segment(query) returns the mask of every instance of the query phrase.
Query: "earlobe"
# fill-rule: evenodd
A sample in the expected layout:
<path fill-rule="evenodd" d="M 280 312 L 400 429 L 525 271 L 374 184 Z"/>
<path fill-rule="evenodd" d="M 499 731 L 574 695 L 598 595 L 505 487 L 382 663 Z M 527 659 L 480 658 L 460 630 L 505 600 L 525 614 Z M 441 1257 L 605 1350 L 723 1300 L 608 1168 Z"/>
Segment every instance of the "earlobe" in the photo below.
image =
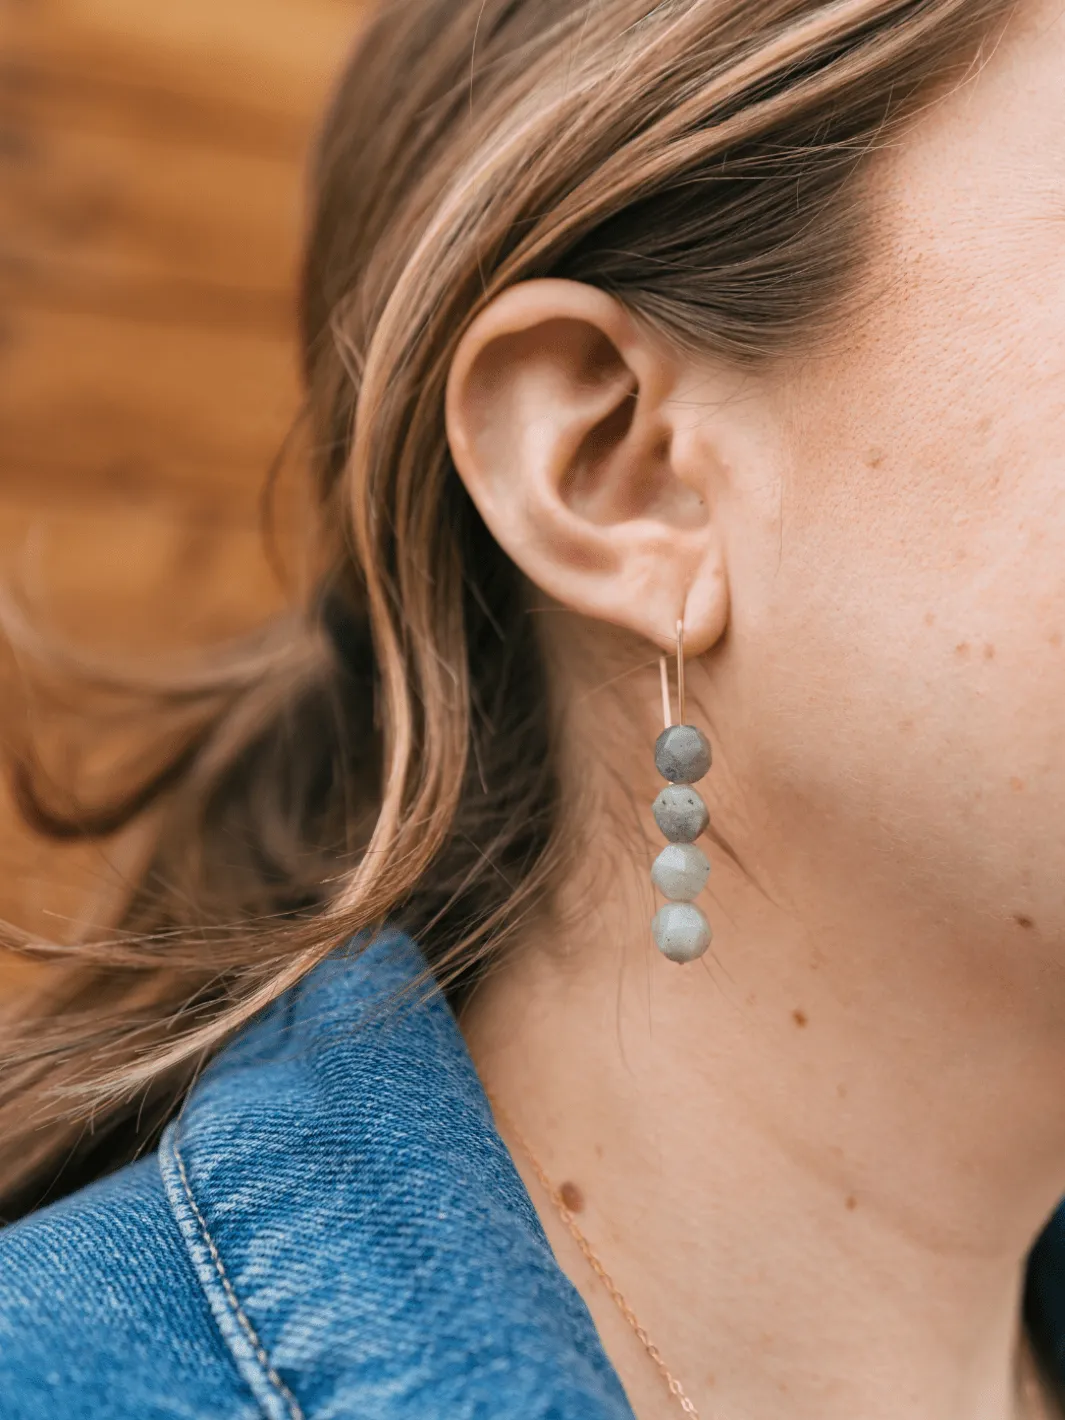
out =
<path fill-rule="evenodd" d="M 447 432 L 456 468 L 492 534 L 529 579 L 551 598 L 579 614 L 619 624 L 664 647 L 670 643 L 678 617 L 683 617 L 692 654 L 708 648 L 722 633 L 728 613 L 721 536 L 713 518 L 709 468 L 677 466 L 676 448 L 677 409 L 671 400 L 681 376 L 677 358 L 656 335 L 643 331 L 619 302 L 597 289 L 575 282 L 545 280 L 524 283 L 501 294 L 477 317 L 463 337 L 452 366 L 447 393 Z"/>

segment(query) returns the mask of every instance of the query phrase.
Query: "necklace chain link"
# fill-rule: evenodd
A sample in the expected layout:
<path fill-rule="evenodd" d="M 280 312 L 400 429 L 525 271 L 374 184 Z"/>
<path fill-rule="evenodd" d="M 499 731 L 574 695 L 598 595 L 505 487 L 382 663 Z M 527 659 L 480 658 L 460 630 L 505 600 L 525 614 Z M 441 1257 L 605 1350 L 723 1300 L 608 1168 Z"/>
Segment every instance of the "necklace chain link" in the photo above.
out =
<path fill-rule="evenodd" d="M 700 1420 L 698 1411 L 679 1380 L 671 1372 L 660 1351 L 636 1316 L 631 1306 L 603 1264 L 558 1190 L 549 1178 L 524 1136 L 490 1093 L 489 1099 L 496 1114 L 519 1146 L 543 1190 L 593 1272 L 659 1372 L 671 1396 L 689 1420 Z"/>

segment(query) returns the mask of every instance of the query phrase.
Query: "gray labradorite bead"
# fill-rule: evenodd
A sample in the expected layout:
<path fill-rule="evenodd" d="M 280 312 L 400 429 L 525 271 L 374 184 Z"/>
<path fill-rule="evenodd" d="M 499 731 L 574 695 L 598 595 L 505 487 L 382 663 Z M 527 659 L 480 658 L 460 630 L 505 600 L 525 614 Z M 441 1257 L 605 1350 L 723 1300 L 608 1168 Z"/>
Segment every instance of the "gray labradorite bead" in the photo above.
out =
<path fill-rule="evenodd" d="M 701 911 L 689 902 L 669 902 L 659 909 L 652 921 L 652 931 L 659 950 L 670 960 L 680 964 L 688 963 L 702 956 L 709 947 L 712 937 L 710 926 Z"/>
<path fill-rule="evenodd" d="M 689 784 L 699 781 L 707 774 L 711 764 L 710 747 L 706 739 L 696 727 L 688 725 L 675 725 L 664 730 L 658 738 L 655 747 L 655 763 L 660 774 L 672 783 Z"/>
<path fill-rule="evenodd" d="M 709 826 L 709 815 L 706 805 L 698 793 L 687 784 L 670 784 L 661 790 L 653 804 L 653 811 L 656 822 L 664 837 L 672 843 L 692 844 Z"/>
<path fill-rule="evenodd" d="M 652 866 L 651 877 L 655 886 L 665 897 L 678 902 L 688 902 L 697 897 L 705 886 L 710 872 L 710 864 L 700 849 L 692 844 L 669 844 L 660 853 Z"/>

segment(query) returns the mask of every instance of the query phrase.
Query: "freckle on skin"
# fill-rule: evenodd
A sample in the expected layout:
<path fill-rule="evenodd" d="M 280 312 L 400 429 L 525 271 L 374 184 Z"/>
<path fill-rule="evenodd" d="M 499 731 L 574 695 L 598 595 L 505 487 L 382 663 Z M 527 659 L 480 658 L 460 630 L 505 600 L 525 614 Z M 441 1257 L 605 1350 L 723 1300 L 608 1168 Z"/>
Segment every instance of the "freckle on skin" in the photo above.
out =
<path fill-rule="evenodd" d="M 1014 776 L 1009 780 L 1010 788 L 1015 792 L 1023 792 L 1025 788 L 1025 784 L 1023 779 Z"/>
<path fill-rule="evenodd" d="M 847 1096 L 847 1086 L 843 1083 L 839 1083 L 836 1088 L 837 1090 L 837 1096 L 841 1099 L 845 1099 Z"/>
<path fill-rule="evenodd" d="M 1030 930 L 1034 928 L 1035 924 L 1033 919 L 1026 914 L 1019 913 L 1014 915 L 1014 920 L 1019 927 L 1026 930 Z"/>
<path fill-rule="evenodd" d="M 583 1195 L 577 1185 L 569 1181 L 564 1181 L 559 1188 L 559 1195 L 566 1208 L 573 1214 L 578 1214 L 583 1211 L 584 1205 Z"/>
<path fill-rule="evenodd" d="M 603 1146 L 597 1143 L 594 1147 L 595 1153 L 597 1158 L 601 1159 L 603 1156 Z"/>
<path fill-rule="evenodd" d="M 984 646 L 983 651 L 984 659 L 989 660 L 994 659 L 996 652 L 993 644 L 988 643 Z"/>
<path fill-rule="evenodd" d="M 1049 644 L 1055 647 L 1061 647 L 1063 638 L 1061 631 L 1056 631 L 1049 636 Z"/>
<path fill-rule="evenodd" d="M 925 614 L 924 619 L 925 625 L 931 627 L 935 625 L 936 621 L 936 615 L 930 611 Z"/>
<path fill-rule="evenodd" d="M 808 1018 L 803 1010 L 796 1008 L 792 1013 L 792 1015 L 795 1025 L 800 1028 L 806 1027 L 808 1023 Z"/>
<path fill-rule="evenodd" d="M 845 1202 L 845 1205 L 848 1211 L 852 1211 L 856 1209 L 857 1205 L 857 1199 L 852 1195 L 848 1195 Z"/>
<path fill-rule="evenodd" d="M 969 643 L 965 642 L 961 642 L 956 645 L 955 650 L 955 655 L 962 658 L 969 656 L 970 648 Z"/>
<path fill-rule="evenodd" d="M 874 446 L 868 450 L 865 456 L 865 461 L 868 467 L 872 468 L 876 468 L 880 467 L 884 460 L 884 453 L 882 449 Z"/>

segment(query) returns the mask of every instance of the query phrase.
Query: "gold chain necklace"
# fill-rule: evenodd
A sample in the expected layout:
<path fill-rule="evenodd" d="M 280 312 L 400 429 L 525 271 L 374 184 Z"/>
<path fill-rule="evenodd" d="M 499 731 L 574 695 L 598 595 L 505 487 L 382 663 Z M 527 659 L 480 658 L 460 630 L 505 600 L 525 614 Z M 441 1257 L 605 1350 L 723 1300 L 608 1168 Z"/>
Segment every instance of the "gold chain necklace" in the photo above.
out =
<path fill-rule="evenodd" d="M 498 1120 L 503 1124 L 519 1146 L 535 1176 L 590 1267 L 641 1344 L 663 1379 L 670 1395 L 689 1420 L 699 1420 L 699 1413 L 680 1382 L 670 1370 L 657 1346 L 639 1321 L 630 1305 L 604 1266 L 577 1222 L 571 1209 L 567 1206 L 561 1193 L 551 1181 L 525 1138 L 491 1093 L 487 1094 Z"/>
<path fill-rule="evenodd" d="M 662 1377 L 669 1393 L 689 1420 L 699 1420 L 699 1413 L 680 1382 L 671 1372 L 660 1351 L 636 1316 L 632 1308 L 597 1255 L 559 1190 L 550 1179 L 524 1136 L 491 1092 L 485 1091 L 496 1116 L 518 1145 L 542 1188 L 594 1274 L 601 1283 Z M 1037 1361 L 1029 1339 L 1025 1336 L 1022 1343 L 1022 1387 L 1026 1410 L 1030 1410 L 1030 1420 L 1050 1420 L 1050 1410 Z"/>

